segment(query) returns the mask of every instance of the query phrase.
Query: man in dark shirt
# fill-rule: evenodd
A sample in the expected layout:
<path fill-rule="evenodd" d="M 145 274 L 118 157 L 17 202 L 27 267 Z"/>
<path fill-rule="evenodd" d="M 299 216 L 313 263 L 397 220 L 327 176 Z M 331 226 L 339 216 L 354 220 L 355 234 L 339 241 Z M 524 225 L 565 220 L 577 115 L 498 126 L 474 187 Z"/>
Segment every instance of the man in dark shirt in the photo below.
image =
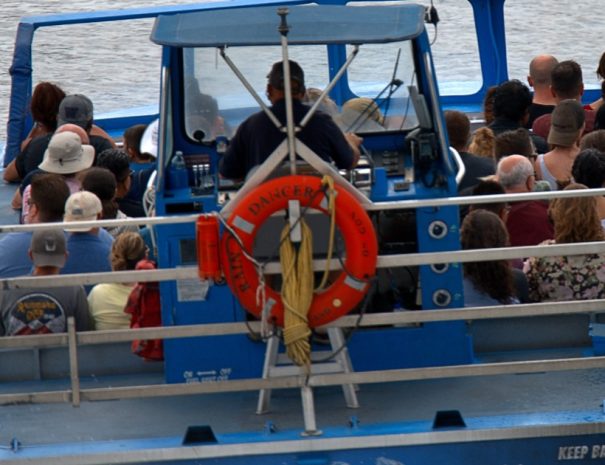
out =
<path fill-rule="evenodd" d="M 557 106 L 562 100 L 572 99 L 581 102 L 584 89 L 582 69 L 579 64 L 572 60 L 567 60 L 556 65 L 551 74 L 551 90 Z M 532 126 L 533 133 L 547 139 L 551 124 L 551 114 L 545 114 L 535 120 Z M 585 125 L 584 134 L 591 132 L 594 128 L 596 112 L 591 109 L 590 105 L 584 106 L 585 118 Z"/>
<path fill-rule="evenodd" d="M 99 154 L 104 150 L 113 148 L 111 142 L 104 137 L 96 135 L 90 134 L 93 124 L 93 106 L 91 101 L 86 96 L 78 94 L 73 94 L 65 97 L 60 105 L 57 118 L 59 127 L 65 124 L 75 124 L 83 128 L 88 134 L 89 142 L 95 149 L 95 154 Z M 47 134 L 33 139 L 19 155 L 15 158 L 15 166 L 20 179 L 24 179 L 28 173 L 37 169 L 42 160 L 47 147 L 53 134 Z"/>
<path fill-rule="evenodd" d="M 450 145 L 460 153 L 465 169 L 465 173 L 458 187 L 459 192 L 471 189 L 480 182 L 482 177 L 495 174 L 495 164 L 493 159 L 475 155 L 468 152 L 468 148 L 470 137 L 470 121 L 467 115 L 459 111 L 449 110 L 444 113 L 448 135 Z"/>
<path fill-rule="evenodd" d="M 525 126 L 527 129 L 531 129 L 534 121 L 542 115 L 552 113 L 556 104 L 554 97 L 551 91 L 551 77 L 552 71 L 559 61 L 552 55 L 538 55 L 530 62 L 528 78 L 527 76 L 528 83 L 533 89 L 534 93 L 532 103 L 529 109 L 529 119 Z"/>
<path fill-rule="evenodd" d="M 263 163 L 286 138 L 286 133 L 277 128 L 265 113 L 261 111 L 251 116 L 240 125 L 225 155 L 221 160 L 220 173 L 223 177 L 233 179 L 242 179 L 255 167 Z M 325 161 L 333 160 L 338 168 L 347 169 L 354 167 L 359 157 L 358 147 L 362 140 L 353 134 L 343 134 L 328 114 L 317 112 L 295 136 Z M 268 76 L 267 95 L 272 105 L 271 110 L 283 125 L 286 121 L 286 111 L 283 70 L 283 63 L 279 62 L 274 64 Z M 302 68 L 294 61 L 289 62 L 292 93 L 292 104 L 295 124 L 299 124 L 309 109 L 302 101 L 305 95 L 304 74 Z"/>
<path fill-rule="evenodd" d="M 510 80 L 504 82 L 498 86 L 494 94 L 493 107 L 494 121 L 488 126 L 494 133 L 497 136 L 503 132 L 517 129 L 525 126 L 529 117 L 529 108 L 532 102 L 532 97 L 529 88 L 518 80 Z M 546 153 L 548 149 L 545 139 L 535 134 L 531 134 L 532 140 L 538 153 Z"/>

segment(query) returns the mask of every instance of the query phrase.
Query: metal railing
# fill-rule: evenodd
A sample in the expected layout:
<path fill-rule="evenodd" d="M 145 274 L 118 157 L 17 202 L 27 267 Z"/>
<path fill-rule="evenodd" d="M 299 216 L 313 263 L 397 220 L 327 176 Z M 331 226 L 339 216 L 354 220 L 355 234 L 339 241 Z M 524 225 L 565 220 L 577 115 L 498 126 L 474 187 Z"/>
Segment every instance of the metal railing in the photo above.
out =
<path fill-rule="evenodd" d="M 106 388 L 82 389 L 79 383 L 78 348 L 83 345 L 95 345 L 144 339 L 166 339 L 241 334 L 260 330 L 260 322 L 228 323 L 84 332 L 76 332 L 74 322 L 70 318 L 66 334 L 0 338 L 0 349 L 18 349 L 56 347 L 67 347 L 69 355 L 71 387 L 63 390 L 0 394 L 0 405 L 19 403 L 69 402 L 77 406 L 83 401 L 198 394 L 219 392 L 252 391 L 263 389 L 303 388 L 349 384 L 365 384 L 451 377 L 466 377 L 518 373 L 605 368 L 605 357 L 591 357 L 520 361 L 330 374 L 304 374 L 268 379 L 253 379 L 218 381 L 210 383 L 139 385 Z M 594 300 L 467 308 L 353 315 L 343 317 L 327 326 L 341 328 L 420 324 L 443 321 L 472 320 L 605 312 L 605 299 Z M 411 266 L 423 264 L 483 261 L 540 256 L 593 254 L 605 252 L 605 242 L 588 243 L 391 255 L 379 256 L 378 267 Z M 156 270 L 15 278 L 0 280 L 2 289 L 29 287 L 47 287 L 104 282 L 162 281 L 196 278 L 197 267 Z M 509 201 L 605 194 L 605 189 L 591 190 L 436 199 L 405 202 L 396 202 L 400 210 L 405 203 L 406 208 Z M 81 224 L 95 227 L 122 224 L 161 224 L 195 222 L 197 215 L 161 218 L 163 217 L 85 222 Z M 0 231 L 20 231 L 63 226 L 55 224 L 0 226 Z M 278 262 L 267 265 L 267 272 L 277 273 L 281 270 Z M 321 270 L 326 261 L 318 260 L 314 267 Z M 374 203 L 369 209 L 376 209 L 382 204 L 393 203 Z M 334 260 L 333 267 L 338 268 L 339 264 Z"/>

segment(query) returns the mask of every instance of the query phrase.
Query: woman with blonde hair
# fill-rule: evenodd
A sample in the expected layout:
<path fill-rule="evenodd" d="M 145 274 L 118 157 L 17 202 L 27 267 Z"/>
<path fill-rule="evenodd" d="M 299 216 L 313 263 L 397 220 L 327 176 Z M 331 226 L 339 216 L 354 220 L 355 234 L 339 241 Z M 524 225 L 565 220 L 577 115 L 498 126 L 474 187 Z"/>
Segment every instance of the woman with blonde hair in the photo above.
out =
<path fill-rule="evenodd" d="M 605 256 L 598 254 L 588 254 L 586 255 L 577 255 L 528 258 L 524 266 L 524 271 L 528 279 L 531 299 L 538 301 L 556 301 L 598 299 L 605 298 Z M 567 244 L 605 240 L 605 236 L 597 210 L 597 203 L 594 196 L 555 199 L 548 210 L 554 225 L 554 240 L 545 241 L 543 245 L 554 244 Z M 575 190 L 588 189 L 585 185 L 574 183 L 566 187 L 565 190 Z"/>
<path fill-rule="evenodd" d="M 128 298 L 133 288 L 136 283 L 101 283 L 93 287 L 88 296 L 89 309 L 94 323 L 95 329 L 100 330 L 130 328 L 130 316 L 124 312 Z M 132 232 L 124 232 L 117 237 L 113 243 L 110 258 L 113 271 L 120 271 L 135 270 L 137 263 L 147 257 L 147 248 L 140 234 Z"/>
<path fill-rule="evenodd" d="M 495 158 L 496 137 L 491 129 L 487 127 L 480 127 L 473 133 L 471 141 L 469 145 L 468 151 L 475 155 L 488 158 L 494 160 Z"/>

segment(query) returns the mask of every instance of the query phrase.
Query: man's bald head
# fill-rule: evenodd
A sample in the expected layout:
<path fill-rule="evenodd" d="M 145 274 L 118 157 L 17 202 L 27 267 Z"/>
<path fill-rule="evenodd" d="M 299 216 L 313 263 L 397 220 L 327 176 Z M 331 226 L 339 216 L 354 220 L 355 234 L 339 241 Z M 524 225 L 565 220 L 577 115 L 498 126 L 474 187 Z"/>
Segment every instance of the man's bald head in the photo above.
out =
<path fill-rule="evenodd" d="M 529 68 L 528 83 L 533 87 L 549 86 L 551 82 L 551 74 L 554 67 L 558 64 L 558 60 L 553 55 L 539 55 L 531 60 Z"/>
<path fill-rule="evenodd" d="M 76 134 L 80 137 L 82 144 L 90 144 L 89 136 L 87 132 L 81 127 L 75 124 L 67 123 L 58 127 L 55 133 L 57 134 L 65 132 L 72 132 Z"/>
<path fill-rule="evenodd" d="M 531 191 L 534 183 L 533 177 L 534 173 L 534 169 L 532 164 L 527 157 L 520 155 L 510 155 L 501 159 L 497 165 L 496 176 L 501 185 L 507 192 L 512 191 L 518 192 L 523 191 Z"/>

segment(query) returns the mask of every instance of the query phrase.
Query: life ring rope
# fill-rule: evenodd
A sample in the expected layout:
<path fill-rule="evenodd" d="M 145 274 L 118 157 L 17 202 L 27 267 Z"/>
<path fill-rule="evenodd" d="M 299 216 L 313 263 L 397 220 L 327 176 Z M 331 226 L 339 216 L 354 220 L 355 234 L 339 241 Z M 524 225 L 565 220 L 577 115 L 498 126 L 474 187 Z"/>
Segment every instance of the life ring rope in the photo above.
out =
<path fill-rule="evenodd" d="M 279 293 L 264 283 L 260 276 L 266 262 L 261 264 L 251 254 L 255 237 L 261 224 L 275 212 L 286 209 L 288 200 L 299 200 L 301 204 L 301 219 L 310 208 L 328 214 L 330 199 L 326 193 L 332 188 L 328 185 L 323 185 L 318 177 L 296 175 L 273 179 L 257 187 L 238 203 L 227 220 L 222 222 L 226 227 L 226 233 L 221 240 L 221 260 L 227 282 L 244 308 L 263 320 L 270 314 L 271 323 L 283 326 L 283 302 Z M 326 324 L 347 313 L 362 301 L 368 290 L 369 283 L 375 275 L 378 247 L 374 227 L 363 206 L 348 192 L 339 185 L 333 188 L 336 194 L 334 202 L 335 222 L 343 236 L 346 253 L 345 257 L 338 257 L 342 266 L 340 274 L 328 287 L 315 292 L 309 315 L 309 326 L 312 328 Z"/>

